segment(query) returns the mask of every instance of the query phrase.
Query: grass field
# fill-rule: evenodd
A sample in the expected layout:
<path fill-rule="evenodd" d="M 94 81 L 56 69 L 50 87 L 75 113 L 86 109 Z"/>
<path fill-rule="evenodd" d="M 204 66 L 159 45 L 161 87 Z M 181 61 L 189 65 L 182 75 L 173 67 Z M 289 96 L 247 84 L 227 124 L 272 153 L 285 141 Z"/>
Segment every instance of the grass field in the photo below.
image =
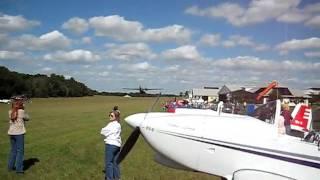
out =
<path fill-rule="evenodd" d="M 62 98 L 32 99 L 32 103 L 27 104 L 26 110 L 32 119 L 26 124 L 27 132 L 25 139 L 25 159 L 28 165 L 25 175 L 22 176 L 7 172 L 7 161 L 9 149 L 9 140 L 7 135 L 8 123 L 8 110 L 11 105 L 0 104 L 0 179 L 25 179 L 29 180 L 42 179 L 50 180 L 65 179 L 103 179 L 104 175 L 102 171 L 104 168 L 104 143 L 99 131 L 107 124 L 106 115 L 114 105 L 119 105 L 121 112 L 122 119 L 131 114 L 139 112 L 145 112 L 154 102 L 155 98 L 138 98 L 106 97 L 94 96 L 96 97 L 72 98 Z M 204 174 L 171 169 L 158 164 L 153 161 L 153 155 L 154 153 L 141 137 L 136 145 L 125 160 L 121 164 L 121 180 L 134 180 L 153 179 L 157 180 L 176 179 L 190 180 L 197 179 L 205 179 L 216 180 L 221 178 Z M 132 129 L 122 120 L 122 138 L 124 142 L 128 136 Z"/>

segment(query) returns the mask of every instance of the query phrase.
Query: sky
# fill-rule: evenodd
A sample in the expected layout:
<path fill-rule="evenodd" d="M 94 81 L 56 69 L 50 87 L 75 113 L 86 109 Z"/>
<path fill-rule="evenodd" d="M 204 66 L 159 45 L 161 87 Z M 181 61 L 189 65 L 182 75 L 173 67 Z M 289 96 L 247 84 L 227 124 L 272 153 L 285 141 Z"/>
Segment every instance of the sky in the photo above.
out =
<path fill-rule="evenodd" d="M 273 80 L 279 81 L 279 85 L 301 90 L 312 87 L 320 87 L 320 2 L 316 0 L 243 0 L 236 1 L 214 0 L 163 0 L 159 1 L 137 0 L 133 1 L 109 0 L 54 0 L 0 0 L 0 66 L 4 66 L 13 71 L 31 74 L 58 74 L 84 83 L 90 88 L 100 91 L 124 91 L 123 88 L 134 88 L 140 86 L 150 88 L 163 88 L 162 93 L 177 93 L 206 86 L 220 87 L 224 85 L 234 89 L 242 87 L 258 87 L 265 86 Z"/>

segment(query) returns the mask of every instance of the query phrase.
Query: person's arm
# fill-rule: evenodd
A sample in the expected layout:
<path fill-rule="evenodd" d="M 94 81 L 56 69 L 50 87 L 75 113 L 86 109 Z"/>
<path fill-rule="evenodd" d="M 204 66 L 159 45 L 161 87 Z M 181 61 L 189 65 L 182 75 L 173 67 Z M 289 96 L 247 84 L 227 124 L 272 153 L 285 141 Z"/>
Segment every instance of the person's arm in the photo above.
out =
<path fill-rule="evenodd" d="M 21 118 L 23 119 L 21 120 L 28 121 L 29 120 L 29 116 L 23 109 L 19 109 L 18 112 L 18 117 Z"/>
<path fill-rule="evenodd" d="M 23 116 L 23 120 L 25 121 L 29 121 L 30 119 L 29 115 L 24 111 Z"/>
<path fill-rule="evenodd" d="M 106 137 L 113 133 L 112 127 L 109 125 L 105 126 L 107 127 L 102 128 L 100 133 Z"/>

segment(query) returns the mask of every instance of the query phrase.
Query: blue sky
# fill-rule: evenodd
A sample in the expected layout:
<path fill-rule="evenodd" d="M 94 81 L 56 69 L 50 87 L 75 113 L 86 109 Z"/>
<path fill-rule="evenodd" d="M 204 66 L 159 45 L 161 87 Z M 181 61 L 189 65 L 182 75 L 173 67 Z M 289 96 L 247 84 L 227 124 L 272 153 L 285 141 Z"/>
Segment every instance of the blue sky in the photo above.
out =
<path fill-rule="evenodd" d="M 122 88 L 142 86 L 150 88 L 164 88 L 167 93 L 175 93 L 205 86 L 219 86 L 226 85 L 232 88 L 262 86 L 276 79 L 281 85 L 296 89 L 302 89 L 320 86 L 320 2 L 309 0 L 251 0 L 231 1 L 207 0 L 153 1 L 139 0 L 135 1 L 103 0 L 77 1 L 73 0 L 65 1 L 1 0 L 0 5 L 0 65 L 5 66 L 14 71 L 33 74 L 62 74 L 67 78 L 72 77 L 84 83 L 91 88 L 101 91 L 123 91 Z"/>

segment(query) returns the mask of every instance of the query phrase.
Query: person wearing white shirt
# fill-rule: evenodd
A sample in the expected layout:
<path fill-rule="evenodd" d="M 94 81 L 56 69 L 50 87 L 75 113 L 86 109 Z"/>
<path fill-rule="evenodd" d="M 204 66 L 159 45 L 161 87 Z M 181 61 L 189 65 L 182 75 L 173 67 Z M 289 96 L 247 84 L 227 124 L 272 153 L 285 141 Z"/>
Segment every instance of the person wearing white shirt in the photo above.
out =
<path fill-rule="evenodd" d="M 117 111 L 113 111 L 109 113 L 109 118 L 110 122 L 105 127 L 101 129 L 101 134 L 106 137 L 104 138 L 105 146 L 105 179 L 108 180 L 119 180 L 120 178 L 120 171 L 119 166 L 116 161 L 118 155 L 120 151 L 121 143 L 121 126 L 119 122 L 120 120 L 120 113 Z"/>

